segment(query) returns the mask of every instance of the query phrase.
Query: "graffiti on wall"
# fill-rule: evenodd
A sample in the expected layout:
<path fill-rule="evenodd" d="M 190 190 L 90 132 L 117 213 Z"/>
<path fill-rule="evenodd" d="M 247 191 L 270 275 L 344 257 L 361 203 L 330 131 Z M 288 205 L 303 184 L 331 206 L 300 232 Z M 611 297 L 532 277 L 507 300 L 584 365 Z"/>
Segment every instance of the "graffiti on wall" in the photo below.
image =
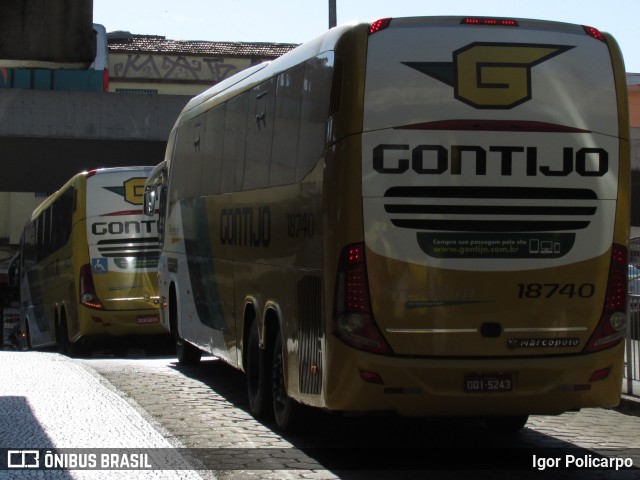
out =
<path fill-rule="evenodd" d="M 148 55 L 132 54 L 126 55 L 110 54 L 110 76 L 121 80 L 132 79 L 154 81 L 163 80 L 205 82 L 215 83 L 225 79 L 251 65 L 251 61 L 247 59 L 212 57 L 189 57 L 178 55 L 173 56 L 167 55 Z"/>

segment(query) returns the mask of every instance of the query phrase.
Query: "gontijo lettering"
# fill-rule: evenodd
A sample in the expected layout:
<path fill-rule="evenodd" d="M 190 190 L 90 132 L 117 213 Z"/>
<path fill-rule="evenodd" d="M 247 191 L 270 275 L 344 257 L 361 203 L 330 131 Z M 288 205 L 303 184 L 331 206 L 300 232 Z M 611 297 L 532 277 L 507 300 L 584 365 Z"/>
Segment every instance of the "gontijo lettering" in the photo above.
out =
<path fill-rule="evenodd" d="M 222 209 L 220 215 L 220 241 L 222 245 L 256 247 L 269 247 L 271 243 L 271 211 L 269 206 L 257 207 L 259 208 L 249 207 Z"/>
<path fill-rule="evenodd" d="M 494 165 L 500 176 L 513 176 L 515 171 L 522 171 L 528 176 L 567 176 L 573 173 L 583 177 L 603 177 L 609 170 L 609 153 L 602 148 L 581 148 L 577 150 L 571 147 L 566 147 L 549 163 L 540 165 L 537 147 L 511 146 L 490 146 L 488 150 L 483 147 L 475 145 L 452 145 L 449 151 L 444 145 L 418 145 L 414 147 L 407 144 L 379 144 L 372 151 L 373 168 L 378 172 L 384 174 L 401 174 L 411 169 L 418 174 L 441 175 L 448 172 L 452 175 L 461 175 L 468 170 L 463 165 L 463 161 L 470 164 L 469 171 L 475 172 L 475 175 L 487 175 L 487 171 Z"/>
<path fill-rule="evenodd" d="M 96 222 L 91 225 L 91 230 L 94 235 L 105 235 L 109 234 L 114 235 L 123 235 L 150 233 L 157 231 L 157 220 L 143 220 L 141 221 L 107 222 Z"/>

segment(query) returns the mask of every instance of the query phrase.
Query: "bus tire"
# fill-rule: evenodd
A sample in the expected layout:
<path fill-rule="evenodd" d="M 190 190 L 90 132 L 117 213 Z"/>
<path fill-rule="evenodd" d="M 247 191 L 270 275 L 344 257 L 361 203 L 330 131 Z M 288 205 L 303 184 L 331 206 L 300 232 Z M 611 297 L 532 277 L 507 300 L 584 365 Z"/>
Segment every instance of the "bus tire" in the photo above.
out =
<path fill-rule="evenodd" d="M 169 302 L 169 315 L 171 330 L 174 336 L 175 348 L 177 358 L 180 365 L 195 365 L 199 363 L 203 352 L 189 343 L 180 336 L 179 329 L 178 306 L 175 290 L 175 286 L 172 284 L 171 286 Z"/>
<path fill-rule="evenodd" d="M 265 418 L 272 410 L 272 404 L 271 385 L 268 364 L 265 350 L 261 349 L 259 345 L 258 321 L 254 318 L 251 325 L 247 339 L 246 372 L 247 387 L 250 411 L 255 418 Z"/>
<path fill-rule="evenodd" d="M 79 344 L 71 342 L 69 338 L 67 320 L 65 314 L 62 314 L 60 322 L 59 327 L 60 337 L 58 343 L 58 351 L 63 354 L 67 356 L 72 358 L 82 356 L 84 350 L 80 348 Z"/>
<path fill-rule="evenodd" d="M 199 363 L 202 355 L 202 351 L 185 340 L 176 332 L 175 337 L 176 353 L 178 361 L 180 365 L 195 365 Z"/>
<path fill-rule="evenodd" d="M 487 417 L 485 420 L 487 427 L 494 433 L 501 435 L 517 434 L 524 427 L 528 420 L 529 415 L 515 415 L 513 416 L 503 416 Z"/>
<path fill-rule="evenodd" d="M 272 395 L 274 419 L 277 427 L 280 431 L 287 432 L 295 431 L 303 422 L 304 410 L 304 406 L 292 399 L 287 393 L 284 372 L 284 356 L 282 338 L 279 331 L 276 335 L 273 348 L 272 365 Z"/>

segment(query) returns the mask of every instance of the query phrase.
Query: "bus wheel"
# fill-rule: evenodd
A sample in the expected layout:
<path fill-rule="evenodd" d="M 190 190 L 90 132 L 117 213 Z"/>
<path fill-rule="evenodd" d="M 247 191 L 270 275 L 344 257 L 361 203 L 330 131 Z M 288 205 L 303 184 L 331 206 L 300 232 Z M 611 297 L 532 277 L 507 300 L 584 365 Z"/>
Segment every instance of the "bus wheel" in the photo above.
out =
<path fill-rule="evenodd" d="M 284 358 L 281 334 L 278 331 L 273 348 L 272 375 L 272 389 L 273 409 L 276 425 L 280 431 L 294 431 L 302 422 L 302 417 L 304 414 L 304 407 L 295 401 L 287 394 L 285 381 L 284 368 Z"/>
<path fill-rule="evenodd" d="M 528 415 L 515 415 L 513 416 L 505 416 L 487 417 L 485 420 L 487 427 L 496 434 L 514 434 L 520 431 L 524 427 L 528 420 Z"/>
<path fill-rule="evenodd" d="M 68 329 L 66 317 L 64 315 L 60 322 L 58 345 L 58 352 L 63 354 L 69 357 L 78 357 L 83 355 L 84 353 L 83 349 L 76 343 L 72 343 L 69 339 Z"/>
<path fill-rule="evenodd" d="M 271 410 L 271 395 L 269 378 L 265 351 L 259 347 L 259 340 L 258 323 L 255 318 L 251 325 L 247 342 L 246 367 L 246 374 L 249 405 L 252 415 L 257 418 L 264 418 Z"/>
<path fill-rule="evenodd" d="M 176 332 L 175 335 L 176 353 L 178 360 L 179 364 L 184 365 L 195 365 L 199 363 L 201 359 L 202 354 L 201 350 L 186 341 Z"/>

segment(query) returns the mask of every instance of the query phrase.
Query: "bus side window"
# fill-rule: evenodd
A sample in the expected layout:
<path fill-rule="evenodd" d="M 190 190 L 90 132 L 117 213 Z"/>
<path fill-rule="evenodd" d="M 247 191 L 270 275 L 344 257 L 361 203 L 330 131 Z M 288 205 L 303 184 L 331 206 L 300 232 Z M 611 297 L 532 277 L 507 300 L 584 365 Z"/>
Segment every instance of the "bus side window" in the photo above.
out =
<path fill-rule="evenodd" d="M 298 159 L 296 171 L 296 181 L 302 180 L 315 165 L 324 149 L 326 136 L 326 130 L 329 112 L 333 65 L 333 52 L 329 52 L 313 58 L 305 62 L 305 74 L 302 92 L 302 104 L 300 120 L 300 130 L 298 148 Z"/>
<path fill-rule="evenodd" d="M 8 270 L 7 268 L 8 286 L 11 287 L 16 287 L 19 285 L 20 275 L 19 270 L 20 272 L 21 256 L 19 252 L 12 257 L 9 263 Z"/>
<path fill-rule="evenodd" d="M 269 185 L 269 180 L 274 124 L 278 122 L 274 115 L 276 90 L 276 79 L 273 78 L 253 88 L 250 92 L 250 108 L 248 112 L 244 175 L 243 182 L 243 190 L 250 190 L 258 188 L 263 188 Z"/>
<path fill-rule="evenodd" d="M 221 192 L 228 193 L 240 191 L 244 174 L 245 139 L 246 133 L 246 127 L 250 92 L 247 91 L 228 101 L 227 106 L 223 152 L 223 158 Z"/>
<path fill-rule="evenodd" d="M 298 139 L 299 135 L 302 91 L 304 80 L 304 64 L 300 64 L 279 75 L 277 81 L 275 113 L 276 120 L 273 139 L 269 185 L 273 186 L 293 184 L 295 180 L 296 163 L 298 152 Z"/>
<path fill-rule="evenodd" d="M 206 131 L 206 135 L 207 139 L 204 146 L 204 154 L 202 170 L 202 184 L 201 191 L 202 195 L 212 195 L 219 194 L 221 190 L 223 155 L 223 150 L 226 116 L 226 104 L 222 104 L 207 112 Z"/>
<path fill-rule="evenodd" d="M 23 240 L 23 252 L 22 265 L 29 268 L 37 261 L 37 226 L 36 221 L 30 221 L 25 228 Z"/>
<path fill-rule="evenodd" d="M 37 219 L 36 261 L 39 261 L 47 257 L 50 252 L 50 234 L 51 230 L 50 225 L 51 209 L 50 207 L 45 210 L 42 213 Z"/>
<path fill-rule="evenodd" d="M 177 135 L 175 142 L 175 148 L 172 160 L 170 183 L 170 204 L 169 208 L 172 208 L 173 202 L 185 197 L 185 184 L 187 180 L 186 167 L 186 163 L 188 158 L 189 146 L 189 136 L 188 134 L 189 124 L 187 123 L 182 125 L 178 128 Z"/>
<path fill-rule="evenodd" d="M 183 151 L 182 166 L 185 170 L 186 180 L 185 178 L 183 198 L 195 198 L 201 195 L 202 174 L 205 146 L 207 142 L 206 135 L 206 115 L 200 115 L 188 122 L 188 136 L 186 142 L 187 151 Z"/>
<path fill-rule="evenodd" d="M 70 189 L 63 193 L 55 202 L 53 206 L 53 216 L 52 235 L 51 242 L 53 251 L 57 250 L 65 245 L 68 241 L 71 234 L 74 199 L 74 190 Z"/>

